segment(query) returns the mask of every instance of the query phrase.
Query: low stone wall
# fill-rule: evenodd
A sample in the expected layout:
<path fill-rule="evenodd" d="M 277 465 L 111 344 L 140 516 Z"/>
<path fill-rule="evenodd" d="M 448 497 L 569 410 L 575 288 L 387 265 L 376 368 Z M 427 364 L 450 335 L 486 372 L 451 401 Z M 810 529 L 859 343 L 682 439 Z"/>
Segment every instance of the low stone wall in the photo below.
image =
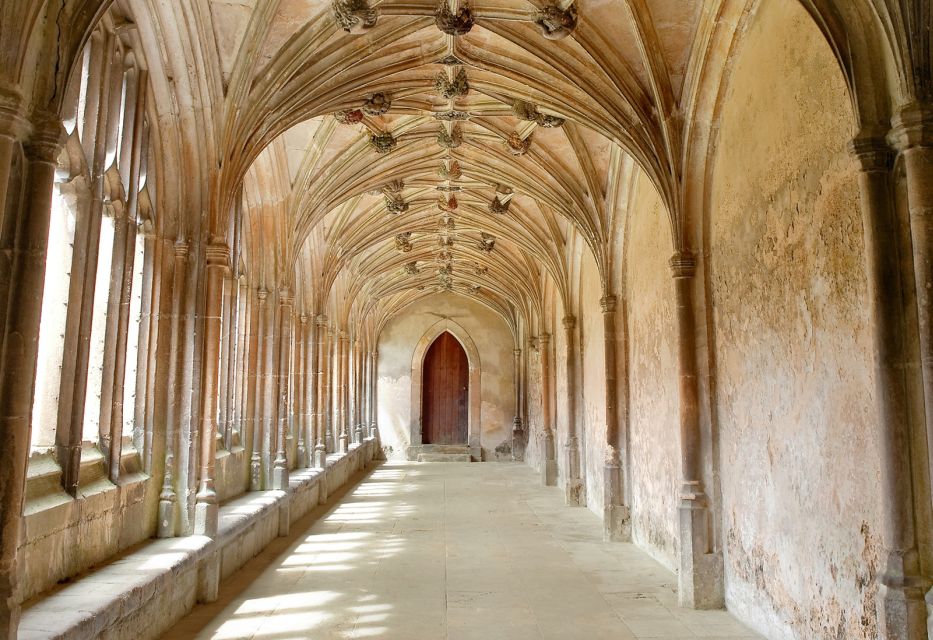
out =
<path fill-rule="evenodd" d="M 25 606 L 18 631 L 20 640 L 57 639 L 145 640 L 158 637 L 194 608 L 196 602 L 210 602 L 216 598 L 219 582 L 234 573 L 278 536 L 287 535 L 290 524 L 305 515 L 374 459 L 376 442 L 370 437 L 359 445 L 352 445 L 349 453 L 328 456 L 326 469 L 300 469 L 291 474 L 288 491 L 271 491 L 248 493 L 226 503 L 220 509 L 219 531 L 215 539 L 199 536 L 154 540 Z"/>

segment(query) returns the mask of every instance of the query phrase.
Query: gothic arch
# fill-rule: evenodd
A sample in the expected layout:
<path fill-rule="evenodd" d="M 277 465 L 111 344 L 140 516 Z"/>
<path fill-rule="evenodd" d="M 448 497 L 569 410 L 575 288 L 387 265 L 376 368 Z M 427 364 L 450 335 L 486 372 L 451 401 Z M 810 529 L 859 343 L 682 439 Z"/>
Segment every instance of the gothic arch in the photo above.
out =
<path fill-rule="evenodd" d="M 466 352 L 469 366 L 468 435 L 468 442 L 473 458 L 481 459 L 481 378 L 482 370 L 478 349 L 466 329 L 452 319 L 442 319 L 431 326 L 417 343 L 413 356 L 411 374 L 411 403 L 410 446 L 415 447 L 422 445 L 422 404 L 424 360 L 430 347 L 441 334 L 448 332 L 457 339 Z"/>

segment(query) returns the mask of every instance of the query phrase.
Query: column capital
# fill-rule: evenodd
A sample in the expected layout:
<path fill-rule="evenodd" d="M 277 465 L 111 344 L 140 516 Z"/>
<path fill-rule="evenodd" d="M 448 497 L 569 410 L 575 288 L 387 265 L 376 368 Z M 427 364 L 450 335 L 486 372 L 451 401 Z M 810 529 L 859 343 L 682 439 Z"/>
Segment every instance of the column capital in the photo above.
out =
<path fill-rule="evenodd" d="M 229 248 L 222 238 L 211 237 L 207 244 L 205 251 L 206 262 L 208 266 L 227 266 L 230 254 Z"/>
<path fill-rule="evenodd" d="M 859 162 L 861 170 L 865 172 L 889 171 L 893 165 L 894 151 L 884 138 L 875 136 L 858 136 L 848 143 L 847 147 L 850 154 Z"/>
<path fill-rule="evenodd" d="M 268 295 L 268 290 L 264 286 L 260 286 L 257 290 L 257 297 L 261 303 L 265 301 Z"/>
<path fill-rule="evenodd" d="M 562 320 L 563 327 L 568 330 L 574 329 L 576 325 L 576 317 L 572 315 L 566 315 Z"/>
<path fill-rule="evenodd" d="M 327 316 L 323 314 L 320 314 L 315 317 L 315 322 L 318 326 L 322 327 L 327 325 L 328 320 Z"/>
<path fill-rule="evenodd" d="M 57 115 L 46 112 L 34 114 L 31 120 L 32 124 L 32 131 L 24 146 L 25 153 L 31 161 L 52 164 L 56 163 L 64 142 L 64 130 L 60 119 Z"/>
<path fill-rule="evenodd" d="M 23 111 L 23 99 L 17 88 L 6 84 L 0 84 L 0 136 L 10 137 L 16 139 L 24 139 L 30 131 L 30 123 L 25 117 Z"/>
<path fill-rule="evenodd" d="M 602 297 L 599 302 L 600 302 L 601 309 L 604 314 L 609 313 L 615 313 L 617 306 L 617 297 L 611 294 Z"/>
<path fill-rule="evenodd" d="M 694 277 L 696 270 L 697 261 L 694 252 L 690 250 L 678 250 L 669 261 L 670 268 L 675 279 L 689 279 Z"/>
<path fill-rule="evenodd" d="M 522 352 L 522 349 L 520 348 L 514 348 L 513 351 L 513 355 L 516 357 L 520 357 Z"/>
<path fill-rule="evenodd" d="M 189 243 L 182 237 L 178 237 L 173 244 L 175 258 L 187 258 L 189 251 Z"/>
<path fill-rule="evenodd" d="M 539 346 L 544 347 L 548 345 L 551 339 L 551 335 L 548 333 L 541 333 L 538 338 Z"/>
<path fill-rule="evenodd" d="M 891 143 L 899 151 L 904 151 L 912 148 L 933 146 L 933 105 L 918 103 L 911 103 L 902 108 L 892 119 L 892 130 L 890 134 Z"/>
<path fill-rule="evenodd" d="M 284 306 L 292 304 L 293 299 L 291 289 L 286 286 L 284 286 L 279 289 L 279 299 L 280 305 Z"/>
<path fill-rule="evenodd" d="M 308 323 L 309 317 L 307 314 L 303 313 L 299 315 L 299 320 L 301 325 L 305 325 Z"/>

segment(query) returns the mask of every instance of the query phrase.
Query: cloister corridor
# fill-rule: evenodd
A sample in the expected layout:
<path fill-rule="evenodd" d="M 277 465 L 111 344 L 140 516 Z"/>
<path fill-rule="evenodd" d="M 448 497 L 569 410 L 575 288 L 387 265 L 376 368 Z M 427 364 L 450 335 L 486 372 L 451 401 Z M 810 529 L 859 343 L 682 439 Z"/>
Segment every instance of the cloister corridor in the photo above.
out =
<path fill-rule="evenodd" d="M 588 509 L 566 507 L 559 490 L 542 486 L 526 465 L 388 462 L 362 473 L 341 496 L 313 511 L 221 587 L 217 602 L 199 606 L 163 637 L 174 640 L 201 639 L 377 638 L 389 640 L 546 639 L 624 640 L 629 638 L 750 640 L 758 637 L 726 612 L 688 610 L 677 607 L 676 577 L 632 544 L 602 542 L 600 519 Z"/>

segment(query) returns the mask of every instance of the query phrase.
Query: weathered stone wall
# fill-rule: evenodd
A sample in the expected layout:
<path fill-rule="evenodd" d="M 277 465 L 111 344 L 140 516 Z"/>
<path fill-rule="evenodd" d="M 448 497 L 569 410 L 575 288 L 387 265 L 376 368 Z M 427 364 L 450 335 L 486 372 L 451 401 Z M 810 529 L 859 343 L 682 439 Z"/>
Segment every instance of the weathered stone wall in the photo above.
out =
<path fill-rule="evenodd" d="M 606 446 L 606 379 L 603 319 L 599 301 L 602 295 L 602 289 L 594 257 L 588 249 L 583 253 L 580 277 L 580 308 L 578 321 L 580 328 L 580 352 L 582 357 L 580 366 L 581 410 L 580 436 L 584 452 L 581 467 L 584 471 L 584 480 L 586 488 L 587 506 L 602 517 L 604 499 L 603 484 L 603 470 Z"/>
<path fill-rule="evenodd" d="M 626 264 L 626 292 L 629 309 L 628 316 L 630 391 L 631 476 L 633 539 L 672 570 L 678 556 L 677 500 L 680 474 L 679 398 L 677 383 L 676 330 L 674 323 L 673 284 L 668 265 L 672 250 L 670 228 L 666 212 L 656 190 L 642 173 L 635 186 L 633 205 L 630 210 Z"/>
<path fill-rule="evenodd" d="M 515 412 L 513 351 L 515 343 L 509 327 L 499 315 L 479 303 L 455 294 L 438 294 L 423 299 L 408 307 L 388 323 L 379 339 L 378 384 L 377 390 L 380 438 L 388 458 L 404 459 L 410 440 L 412 413 L 412 362 L 417 345 L 426 332 L 446 316 L 465 329 L 478 348 L 481 367 L 481 431 L 480 442 L 485 460 L 511 459 L 511 432 Z"/>
<path fill-rule="evenodd" d="M 878 637 L 874 600 L 881 530 L 879 456 L 873 429 L 873 382 L 870 333 L 856 170 L 844 147 L 853 134 L 853 119 L 842 75 L 817 27 L 797 2 L 763 1 L 743 38 L 724 100 L 710 209 L 709 245 L 717 369 L 716 401 L 721 439 L 724 543 L 727 606 L 771 638 L 867 640 Z"/>

